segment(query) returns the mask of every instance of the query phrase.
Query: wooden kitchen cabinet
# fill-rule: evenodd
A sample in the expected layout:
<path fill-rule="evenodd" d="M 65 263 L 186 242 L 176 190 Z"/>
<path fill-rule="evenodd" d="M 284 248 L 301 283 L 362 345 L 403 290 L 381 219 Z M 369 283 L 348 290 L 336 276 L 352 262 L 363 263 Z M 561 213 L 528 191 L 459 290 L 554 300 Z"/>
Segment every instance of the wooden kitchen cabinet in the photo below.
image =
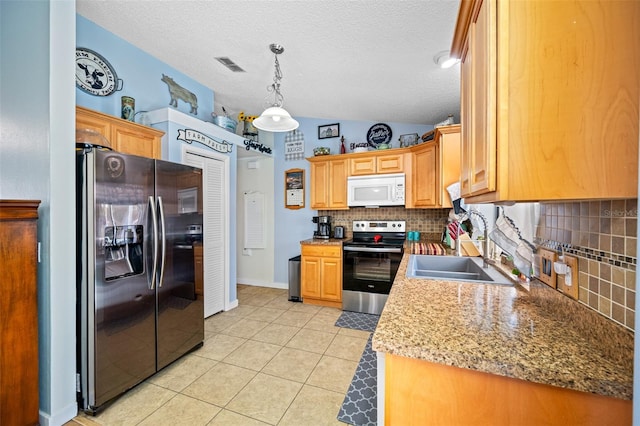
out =
<path fill-rule="evenodd" d="M 637 24 L 640 20 L 640 1 L 616 2 L 590 0 L 571 2 L 541 2 L 494 0 L 462 0 L 452 47 L 452 55 L 461 58 L 462 195 L 467 203 L 550 200 L 636 198 L 637 194 L 640 79 L 640 63 L 631 52 L 640 52 L 640 39 L 637 35 Z"/>
<path fill-rule="evenodd" d="M 512 378 L 394 355 L 385 354 L 385 391 L 384 425 L 523 425 L 595 425 L 630 425 L 632 420 L 632 401 L 620 399 Z"/>
<path fill-rule="evenodd" d="M 39 201 L 1 200 L 0 205 L 0 268 L 2 272 L 0 310 L 0 425 L 39 425 L 38 332 L 37 295 L 37 222 Z"/>
<path fill-rule="evenodd" d="M 348 160 L 343 157 L 332 158 L 314 157 L 307 159 L 310 161 L 311 177 L 310 191 L 311 203 L 311 208 L 319 210 L 330 209 L 335 210 L 348 208 L 347 201 L 347 190 Z"/>
<path fill-rule="evenodd" d="M 164 133 L 156 129 L 125 120 L 106 114 L 79 106 L 76 106 L 76 129 L 89 129 L 94 130 L 105 136 L 110 143 L 113 150 L 118 152 L 151 158 L 161 159 L 161 140 Z"/>
<path fill-rule="evenodd" d="M 454 125 L 437 128 L 435 132 L 433 141 L 416 145 L 410 148 L 411 154 L 406 166 L 407 174 L 411 178 L 407 180 L 407 191 L 406 208 L 452 208 L 451 200 L 446 187 L 459 181 L 460 177 L 460 135 L 461 125 Z"/>
<path fill-rule="evenodd" d="M 355 154 L 350 157 L 350 166 L 349 175 L 352 176 L 376 174 L 399 173 L 404 172 L 404 155 L 401 151 L 396 153 L 386 154 L 377 153 Z"/>
<path fill-rule="evenodd" d="M 203 275 L 203 246 L 201 242 L 194 242 L 193 245 L 194 262 L 195 274 L 195 292 L 198 297 L 202 298 L 204 294 L 203 287 L 204 280 Z"/>
<path fill-rule="evenodd" d="M 342 247 L 339 245 L 311 245 L 303 244 L 301 247 L 301 295 L 304 303 L 327 306 L 338 308 L 342 308 Z"/>

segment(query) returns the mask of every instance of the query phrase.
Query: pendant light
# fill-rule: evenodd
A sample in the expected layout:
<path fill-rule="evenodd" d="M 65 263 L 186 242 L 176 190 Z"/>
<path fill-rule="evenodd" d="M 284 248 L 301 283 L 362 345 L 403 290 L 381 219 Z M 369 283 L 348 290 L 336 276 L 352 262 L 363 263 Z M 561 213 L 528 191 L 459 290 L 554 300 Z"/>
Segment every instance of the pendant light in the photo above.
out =
<path fill-rule="evenodd" d="M 275 55 L 275 73 L 273 83 L 267 87 L 267 90 L 274 93 L 274 101 L 271 106 L 266 109 L 259 117 L 253 120 L 253 126 L 261 130 L 269 132 L 287 132 L 298 128 L 299 123 L 291 117 L 291 115 L 282 107 L 283 103 L 283 96 L 280 91 L 280 83 L 282 76 L 278 59 L 278 55 L 284 52 L 284 47 L 278 44 L 272 44 L 268 47 Z"/>

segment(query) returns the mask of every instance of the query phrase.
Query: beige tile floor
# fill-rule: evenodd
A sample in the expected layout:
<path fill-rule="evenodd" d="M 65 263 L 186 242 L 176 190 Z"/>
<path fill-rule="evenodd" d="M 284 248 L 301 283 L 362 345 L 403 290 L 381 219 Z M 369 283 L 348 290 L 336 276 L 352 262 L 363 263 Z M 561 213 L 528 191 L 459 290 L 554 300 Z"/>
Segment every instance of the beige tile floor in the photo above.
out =
<path fill-rule="evenodd" d="M 339 410 L 369 336 L 368 332 L 340 328 L 333 325 L 341 313 L 338 309 L 288 302 L 287 290 L 238 285 L 239 306 L 235 309 L 217 314 L 205 320 L 205 341 L 203 347 L 177 361 L 125 394 L 96 416 L 80 414 L 65 426 L 89 425 L 189 425 L 345 425 L 336 419 Z"/>

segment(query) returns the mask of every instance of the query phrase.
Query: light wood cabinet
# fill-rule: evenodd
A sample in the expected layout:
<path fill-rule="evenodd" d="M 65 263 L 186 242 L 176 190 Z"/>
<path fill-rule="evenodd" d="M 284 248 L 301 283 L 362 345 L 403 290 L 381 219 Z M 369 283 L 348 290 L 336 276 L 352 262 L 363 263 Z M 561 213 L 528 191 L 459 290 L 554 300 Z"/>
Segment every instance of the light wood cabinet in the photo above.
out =
<path fill-rule="evenodd" d="M 364 155 L 353 155 L 350 159 L 350 166 L 349 175 L 352 176 L 376 174 L 399 173 L 404 172 L 404 154 L 402 153 L 383 154 L 379 153 L 368 153 Z"/>
<path fill-rule="evenodd" d="M 636 36 L 640 13 L 640 2 L 630 1 L 615 2 L 591 0 L 571 2 L 547 2 L 492 0 L 469 0 L 461 3 L 451 54 L 462 59 L 461 76 L 462 167 L 461 190 L 466 202 L 535 201 L 547 200 L 636 198 L 637 194 L 640 79 L 640 63 L 631 52 L 640 52 L 640 37 Z"/>
<path fill-rule="evenodd" d="M 407 208 L 423 208 L 434 207 L 438 206 L 437 188 L 439 181 L 438 177 L 439 173 L 438 156 L 439 148 L 437 142 L 430 142 L 418 145 L 411 153 L 410 169 L 411 167 L 410 179 L 407 179 L 408 182 L 405 203 Z"/>
<path fill-rule="evenodd" d="M 202 243 L 194 242 L 193 245 L 194 258 L 195 278 L 195 292 L 197 296 L 202 297 L 204 293 L 203 288 L 204 279 L 203 276 L 203 247 Z"/>
<path fill-rule="evenodd" d="M 82 107 L 76 105 L 76 129 L 89 129 L 94 130 L 106 137 L 110 143 L 112 149 L 118 152 L 151 158 L 161 159 L 161 140 L 164 132 L 155 129 Z"/>
<path fill-rule="evenodd" d="M 37 294 L 37 222 L 39 201 L 1 200 L 0 205 L 0 271 L 2 271 L 0 309 L 0 425 L 39 425 L 38 333 Z"/>
<path fill-rule="evenodd" d="M 342 308 L 342 248 L 338 245 L 309 245 L 303 244 L 301 247 L 301 295 L 304 303 Z"/>
<path fill-rule="evenodd" d="M 460 153 L 461 149 L 460 140 L 461 125 L 453 125 L 437 128 L 435 132 L 433 141 L 416 145 L 410 148 L 411 154 L 406 166 L 410 179 L 407 179 L 407 191 L 406 208 L 451 208 L 452 204 L 446 187 L 460 181 Z"/>
<path fill-rule="evenodd" d="M 565 425 L 569 424 L 592 425 L 614 424 L 619 425 L 632 424 L 632 401 L 619 399 L 547 385 L 404 357 L 385 354 L 384 425 L 393 425 Z"/>
<path fill-rule="evenodd" d="M 340 157 L 331 159 L 320 157 L 309 158 L 311 171 L 310 188 L 311 208 L 319 210 L 328 209 L 336 210 L 348 208 L 347 199 L 348 159 Z"/>

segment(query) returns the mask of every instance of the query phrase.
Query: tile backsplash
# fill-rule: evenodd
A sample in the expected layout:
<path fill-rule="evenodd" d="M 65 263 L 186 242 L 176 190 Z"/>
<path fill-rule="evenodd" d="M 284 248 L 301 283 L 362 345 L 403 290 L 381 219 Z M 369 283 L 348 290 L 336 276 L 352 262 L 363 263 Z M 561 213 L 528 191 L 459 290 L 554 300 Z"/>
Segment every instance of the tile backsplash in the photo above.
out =
<path fill-rule="evenodd" d="M 634 331 L 636 286 L 637 199 L 553 203 L 540 203 L 540 217 L 536 234 L 536 243 L 559 252 L 563 249 L 578 258 L 579 280 L 579 301 L 605 316 L 629 329 Z"/>
<path fill-rule="evenodd" d="M 351 208 L 348 210 L 322 210 L 318 211 L 318 215 L 326 215 L 331 216 L 331 221 L 332 227 L 337 226 L 345 226 L 346 238 L 351 238 L 352 234 L 352 221 L 357 220 L 406 220 L 407 231 L 420 231 L 422 240 L 440 241 L 442 234 L 445 225 L 449 214 L 450 208 L 444 209 L 407 209 L 403 207 L 382 207 L 373 209 L 367 208 Z"/>

